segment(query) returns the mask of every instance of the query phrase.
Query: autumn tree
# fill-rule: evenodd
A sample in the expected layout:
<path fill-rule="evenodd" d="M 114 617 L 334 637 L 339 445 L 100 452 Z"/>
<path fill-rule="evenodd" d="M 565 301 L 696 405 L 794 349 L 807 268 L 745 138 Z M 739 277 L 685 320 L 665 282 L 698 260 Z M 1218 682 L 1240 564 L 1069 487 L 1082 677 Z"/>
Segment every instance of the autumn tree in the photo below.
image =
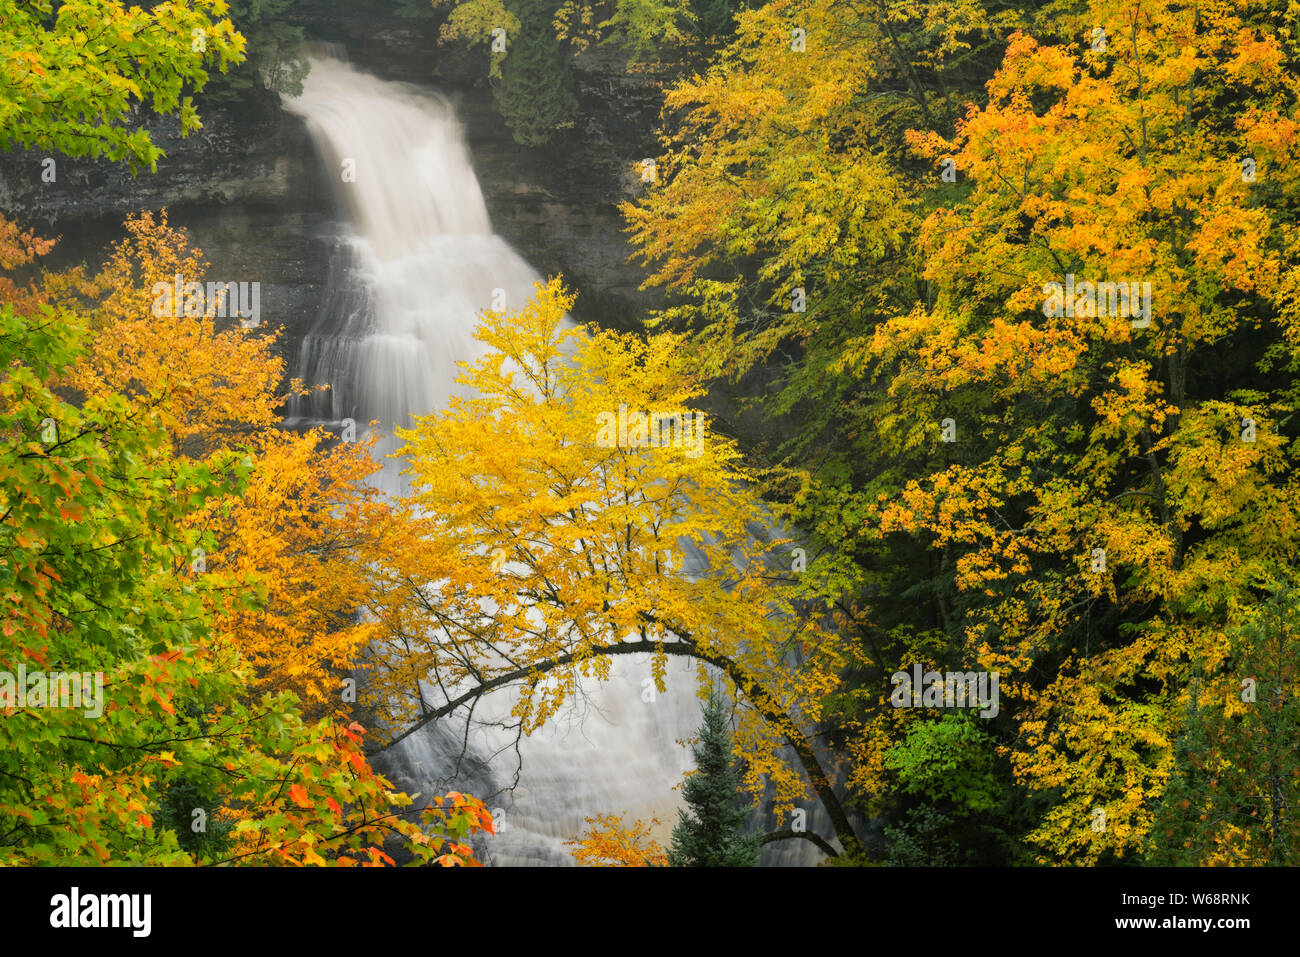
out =
<path fill-rule="evenodd" d="M 587 827 L 580 836 L 565 843 L 572 848 L 570 852 L 580 866 L 619 867 L 668 867 L 667 854 L 662 846 L 650 835 L 653 828 L 661 824 L 656 817 L 647 822 L 639 819 L 625 824 L 624 815 L 603 814 L 585 819 Z"/>
<path fill-rule="evenodd" d="M 1253 588 L 1294 566 L 1297 498 L 1291 444 L 1281 424 L 1294 396 L 1290 298 L 1284 264 L 1291 232 L 1262 199 L 1294 194 L 1294 82 L 1279 41 L 1250 27 L 1251 6 L 1197 10 L 1158 5 L 1097 7 L 1086 13 L 1115 41 L 1082 49 L 1014 36 L 984 109 L 970 111 L 955 143 L 918 135 L 917 148 L 933 159 L 949 154 L 972 184 L 964 200 L 931 216 L 923 236 L 934 299 L 883 325 L 873 338 L 871 362 L 895 363 L 890 382 L 917 435 L 935 439 L 945 417 L 959 430 L 947 464 L 871 510 L 867 528 L 920 535 L 948 557 L 968 656 L 1003 675 L 1003 692 L 1023 702 L 1011 761 L 1025 786 L 1057 797 L 1030 838 L 1052 859 L 1092 861 L 1138 853 L 1170 769 L 1181 708 L 1193 670 L 1223 659 L 1226 633 L 1249 613 Z M 1107 281 L 1137 283 L 1129 302 L 1088 298 Z M 1264 185 L 1242 172 L 1246 153 L 1269 168 Z M 1054 307 L 1052 283 L 1077 289 L 1070 309 Z M 1225 113 L 1225 104 L 1247 95 L 1256 105 L 1241 114 Z M 1045 667 L 1050 679 L 1038 683 L 1028 673 Z"/>
<path fill-rule="evenodd" d="M 103 268 L 88 278 L 81 269 L 43 276 L 37 296 L 87 313 L 93 335 L 64 382 L 83 395 L 121 395 L 149 404 L 177 454 L 200 461 L 231 451 L 247 458 L 252 472 L 241 491 L 210 499 L 187 518 L 198 534 L 191 550 L 188 574 L 198 577 L 213 571 L 233 575 L 240 585 L 212 592 L 206 602 L 215 615 L 216 639 L 235 646 L 255 671 L 258 691 L 292 691 L 312 714 L 351 710 L 343 682 L 376 632 L 372 623 L 356 619 L 357 609 L 375 602 L 371 566 L 400 545 L 402 529 L 370 480 L 380 466 L 372 459 L 373 438 L 339 444 L 319 429 L 300 435 L 278 427 L 285 372 L 274 332 L 222 314 L 231 311 L 223 301 L 206 297 L 206 263 L 185 232 L 170 225 L 165 211 L 127 218 L 125 238 L 114 245 Z M 178 275 L 182 289 L 192 282 L 205 290 L 203 301 L 172 298 Z M 260 598 L 254 606 L 245 601 L 249 592 Z"/>
<path fill-rule="evenodd" d="M 0 288 L 0 596 L 0 737 L 0 860 L 7 864 L 132 863 L 392 864 L 384 843 L 396 838 L 418 862 L 476 863 L 463 839 L 492 825 L 480 801 L 454 793 L 419 808 L 370 767 L 362 751 L 363 728 L 339 715 L 306 722 L 289 682 L 309 696 L 321 665 L 299 629 L 350 621 L 355 599 L 346 576 L 301 595 L 303 555 L 324 556 L 307 573 L 338 575 L 337 555 L 357 553 L 335 522 L 365 522 L 363 478 L 374 467 L 365 451 L 342 452 L 318 472 L 320 435 L 298 439 L 273 432 L 281 369 L 265 344 L 217 329 L 210 309 L 158 311 L 149 279 L 198 281 L 199 254 L 161 223 L 147 216 L 127 224 L 131 234 L 98 278 L 77 270 L 21 285 L 6 276 Z M 199 127 L 185 87 L 201 88 L 210 69 L 241 60 L 244 42 L 223 19 L 224 1 L 127 9 L 112 0 L 0 6 L 5 33 L 0 79 L 0 146 L 54 149 L 71 156 L 103 156 L 153 168 L 160 154 L 145 129 L 130 129 L 127 113 L 143 102 L 156 114 L 178 114 L 182 135 Z M 285 530 L 271 550 L 277 560 L 250 571 L 229 541 L 216 570 L 202 559 L 223 530 L 250 550 L 266 547 L 252 528 Z M 49 242 L 0 222 L 0 268 L 13 269 L 48 251 Z M 280 670 L 280 681 L 259 680 L 238 646 L 249 638 L 275 643 L 263 662 Z M 270 614 L 240 623 L 237 639 L 213 637 L 222 622 L 257 609 Z M 258 464 L 271 467 L 264 495 L 253 501 L 246 494 Z M 295 655 L 285 658 L 278 626 L 288 626 Z"/>
<path fill-rule="evenodd" d="M 490 351 L 458 378 L 465 393 L 403 433 L 417 543 L 397 557 L 394 584 L 408 587 L 409 600 L 382 613 L 389 637 L 376 651 L 376 699 L 389 705 L 383 716 L 398 741 L 429 722 L 455 715 L 468 722 L 479 697 L 511 687 L 517 697 L 508 722 L 516 734 L 533 732 L 589 681 L 607 679 L 615 656 L 648 653 L 661 692 L 670 656 L 719 670 L 741 701 L 736 738 L 747 763 L 745 783 L 753 791 L 770 780 L 779 805 L 788 806 L 811 787 L 826 806 L 841 844 L 855 845 L 854 831 L 806 729 L 817 721 L 820 695 L 835 684 L 844 660 L 835 636 L 792 606 L 766 560 L 788 562 L 779 539 L 759 541 L 770 518 L 747 488 L 735 447 L 690 406 L 700 389 L 685 371 L 680 338 L 638 339 L 567 326 L 564 319 L 574 299 L 553 279 L 519 313 L 484 315 L 477 336 Z M 794 752 L 794 767 L 780 758 L 786 745 Z"/>
<path fill-rule="evenodd" d="M 782 390 L 768 408 L 791 441 L 756 450 L 773 467 L 769 487 L 819 541 L 818 567 L 837 576 L 867 665 L 848 676 L 854 691 L 824 709 L 853 758 L 854 791 L 875 801 L 898 783 L 886 762 L 919 718 L 882 700 L 893 668 L 933 660 L 1002 673 L 1004 710 L 987 734 L 1020 790 L 1019 822 L 1043 861 L 1095 862 L 1140 855 L 1175 756 L 1194 678 L 1227 656 L 1227 636 L 1251 616 L 1257 590 L 1295 566 L 1296 497 L 1292 417 L 1296 395 L 1296 38 L 1278 27 L 1289 5 L 1263 0 L 1241 4 L 1052 3 L 1026 20 L 985 15 L 975 5 L 920 29 L 951 31 L 922 44 L 877 42 L 861 18 L 828 16 L 828 4 L 775 4 L 740 16 L 737 40 L 707 75 L 677 87 L 658 184 L 627 211 L 634 238 L 654 270 L 649 280 L 684 294 L 662 321 L 691 331 L 704 373 L 736 376 L 775 367 Z M 1001 59 L 984 90 L 968 86 L 970 58 L 981 45 Z M 807 17 L 807 60 L 787 55 L 781 33 Z M 1124 300 L 1106 282 L 1138 283 Z"/>
<path fill-rule="evenodd" d="M 982 64 L 991 69 L 1015 13 L 990 11 L 979 2 L 847 4 L 825 0 L 780 0 L 736 15 L 736 37 L 703 74 L 685 79 L 668 92 L 656 182 L 624 209 L 634 244 L 648 269 L 646 284 L 665 288 L 674 298 L 653 324 L 688 334 L 698 374 L 731 380 L 743 408 L 761 411 L 767 428 L 747 438 L 765 493 L 783 515 L 811 536 L 809 580 L 834 582 L 833 595 L 872 664 L 854 679 L 881 686 L 896 666 L 943 647 L 942 578 L 922 548 L 896 544 L 887 551 L 863 541 L 858 530 L 869 502 L 926 468 L 931 454 L 887 390 L 888 369 L 861 375 L 857 361 L 876 327 L 925 298 L 924 265 L 916 239 L 928 208 L 957 191 L 909 155 L 907 129 L 949 129 L 969 96 L 978 98 Z M 876 702 L 878 693 L 842 697 L 837 706 L 853 713 Z"/>
<path fill-rule="evenodd" d="M 202 89 L 213 69 L 223 72 L 244 59 L 245 40 L 224 16 L 228 11 L 226 0 L 198 0 L 141 7 L 114 0 L 0 1 L 0 23 L 5 24 L 0 59 L 0 149 L 31 148 L 56 151 L 70 157 L 105 157 L 154 170 L 163 152 L 153 144 L 147 129 L 130 124 L 131 110 L 141 106 L 156 114 L 177 116 L 182 136 L 200 128 L 200 119 L 186 91 Z"/>
<path fill-rule="evenodd" d="M 196 462 L 174 456 L 166 430 L 147 404 L 118 394 L 95 395 L 74 406 L 49 388 L 77 358 L 88 331 L 76 314 L 45 309 L 36 317 L 21 317 L 8 304 L 0 308 L 0 591 L 0 710 L 0 860 L 9 865 L 246 863 L 391 864 L 382 847 L 386 836 L 402 838 L 418 859 L 472 864 L 472 853 L 460 840 L 491 823 L 481 805 L 454 795 L 427 807 L 427 830 L 403 818 L 412 803 L 369 767 L 361 750 L 362 730 L 339 720 L 304 723 L 291 696 L 249 694 L 248 669 L 235 651 L 208 643 L 210 620 L 203 597 L 233 583 L 219 574 L 197 582 L 184 574 L 195 535 L 185 521 L 206 500 L 241 486 L 249 473 L 235 452 Z M 181 826 L 201 834 L 209 821 L 226 823 L 224 841 L 180 843 Z M 177 805 L 177 794 L 196 802 Z"/>
<path fill-rule="evenodd" d="M 881 756 L 907 733 L 910 715 L 888 708 L 888 674 L 920 660 L 966 665 L 967 657 L 953 625 L 950 570 L 919 542 L 895 535 L 884 548 L 860 532 L 871 503 L 931 468 L 941 455 L 889 388 L 889 364 L 862 368 L 876 328 L 925 300 L 924 259 L 917 238 L 930 209 L 958 195 L 964 185 L 920 164 L 908 148 L 907 129 L 950 130 L 968 99 L 977 99 L 1018 13 L 992 11 L 978 2 L 870 5 L 780 0 L 737 14 L 735 38 L 704 74 L 685 79 L 668 92 L 657 181 L 624 209 L 633 240 L 648 268 L 647 284 L 666 288 L 673 303 L 654 318 L 654 326 L 686 333 L 698 375 L 729 380 L 743 408 L 762 412 L 765 428 L 746 436 L 762 489 L 777 513 L 809 535 L 806 576 L 841 614 L 846 636 L 859 644 L 846 692 L 827 700 L 823 727 L 840 748 L 868 739 L 854 783 L 864 800 L 892 788 Z"/>
<path fill-rule="evenodd" d="M 125 222 L 125 236 L 111 246 L 104 267 L 88 277 L 83 268 L 42 277 L 47 300 L 88 314 L 92 336 L 67 385 L 85 394 L 119 393 L 151 402 L 179 454 L 197 458 L 234 446 L 278 424 L 277 406 L 284 374 L 283 361 L 276 353 L 274 337 L 227 314 L 230 293 L 209 298 L 204 285 L 208 265 L 185 231 L 172 226 L 165 210 L 129 216 Z M 174 296 L 179 277 L 182 296 Z M 191 296 L 184 295 L 185 288 L 192 283 Z"/>
<path fill-rule="evenodd" d="M 48 254 L 55 244 L 54 240 L 37 236 L 33 231 L 24 229 L 16 223 L 0 217 L 0 272 L 7 272 L 27 266 L 40 257 Z M 33 296 L 31 288 L 22 286 L 6 275 L 0 275 L 0 302 L 10 304 L 21 314 L 30 313 L 37 305 L 39 300 Z"/>

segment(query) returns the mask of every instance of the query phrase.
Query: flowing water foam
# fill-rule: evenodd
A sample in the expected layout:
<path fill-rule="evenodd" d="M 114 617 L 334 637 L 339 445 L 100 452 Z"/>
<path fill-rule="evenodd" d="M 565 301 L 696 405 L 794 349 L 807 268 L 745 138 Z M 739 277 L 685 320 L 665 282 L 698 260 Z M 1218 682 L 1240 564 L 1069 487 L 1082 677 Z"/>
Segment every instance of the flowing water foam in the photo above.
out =
<path fill-rule="evenodd" d="M 334 58 L 313 57 L 302 94 L 285 105 L 305 119 L 347 218 L 320 321 L 303 342 L 297 374 L 307 383 L 333 386 L 292 409 L 299 422 L 379 421 L 383 435 L 377 454 L 394 451 L 393 427 L 410 425 L 410 416 L 442 408 L 453 391 L 458 362 L 477 359 L 483 347 L 472 338 L 477 318 L 503 291 L 507 308 L 516 308 L 529 298 L 538 274 L 493 230 L 459 125 L 448 101 L 423 89 L 371 77 Z M 650 675 L 648 660 L 616 659 L 609 682 L 592 684 L 552 724 L 514 746 L 514 736 L 487 726 L 471 730 L 468 755 L 463 755 L 462 726 L 440 721 L 405 739 L 376 762 L 403 789 L 430 795 L 454 787 L 483 796 L 513 783 L 517 762 L 523 763 L 517 786 L 488 803 L 501 809 L 502 832 L 488 841 L 487 856 L 496 864 L 573 864 L 563 841 L 583 831 L 585 817 L 611 812 L 672 822 L 681 797 L 675 789 L 693 762 L 678 741 L 693 735 L 700 718 L 694 670 L 687 661 L 670 661 L 668 692 L 645 702 L 642 681 Z M 477 708 L 476 720 L 504 719 L 514 702 L 508 693 L 496 693 Z M 398 462 L 389 460 L 377 482 L 390 495 L 408 491 Z"/>

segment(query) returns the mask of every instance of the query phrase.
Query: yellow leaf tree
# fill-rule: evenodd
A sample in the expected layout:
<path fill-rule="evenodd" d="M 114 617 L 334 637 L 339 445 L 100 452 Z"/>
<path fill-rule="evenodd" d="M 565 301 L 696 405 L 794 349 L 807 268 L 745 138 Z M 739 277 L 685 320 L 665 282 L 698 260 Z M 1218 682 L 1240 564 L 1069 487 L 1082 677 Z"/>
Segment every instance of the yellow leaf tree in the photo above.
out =
<path fill-rule="evenodd" d="M 748 490 L 736 447 L 690 408 L 701 390 L 684 367 L 682 339 L 671 335 L 644 340 L 565 325 L 573 297 L 554 279 L 518 314 L 485 315 L 477 335 L 491 351 L 458 378 L 466 393 L 404 433 L 417 543 L 395 557 L 394 584 L 409 587 L 409 600 L 383 612 L 390 637 L 375 661 L 380 700 L 389 702 L 388 723 L 406 727 L 399 738 L 509 685 L 519 696 L 512 712 L 518 732 L 527 734 L 555 715 L 564 700 L 580 693 L 582 679 L 608 679 L 614 656 L 649 653 L 661 692 L 670 655 L 720 670 L 743 703 L 735 744 L 746 760 L 746 785 L 757 791 L 764 777 L 773 784 L 778 805 L 788 806 L 812 788 L 825 806 L 844 847 L 858 841 L 810 736 L 824 693 L 835 687 L 844 661 L 836 636 L 794 608 L 781 582 L 790 566 L 760 501 Z M 439 701 L 410 695 L 417 678 L 441 692 Z"/>
<path fill-rule="evenodd" d="M 648 822 L 638 819 L 629 824 L 624 824 L 624 815 L 601 815 L 585 818 L 588 827 L 581 836 L 565 843 L 572 848 L 571 854 L 581 866 L 616 867 L 668 867 L 667 853 L 661 844 L 650 836 L 652 829 L 662 823 L 655 817 Z"/>
<path fill-rule="evenodd" d="M 129 217 L 126 237 L 114 246 L 102 271 L 87 279 L 82 269 L 43 278 L 42 299 L 88 312 L 94 334 L 84 355 L 67 378 L 67 385 L 86 395 L 124 394 L 145 406 L 166 430 L 176 453 L 203 461 L 234 450 L 247 459 L 247 488 L 207 502 L 190 516 L 190 560 L 175 571 L 186 576 L 221 574 L 236 584 L 207 593 L 217 639 L 235 646 L 255 670 L 257 691 L 292 691 L 311 713 L 348 709 L 341 682 L 375 634 L 374 625 L 357 618 L 358 609 L 377 603 L 370 567 L 396 546 L 391 538 L 401 533 L 391 509 L 367 480 L 380 467 L 371 456 L 372 440 L 337 444 L 320 429 L 300 435 L 279 428 L 284 364 L 276 350 L 276 336 L 221 314 L 231 311 L 221 295 L 207 296 L 206 263 L 185 232 L 170 225 L 165 212 Z M 176 297 L 171 290 L 201 283 L 205 297 Z"/>
<path fill-rule="evenodd" d="M 865 367 L 885 374 L 895 413 L 948 461 L 873 507 L 864 526 L 878 541 L 911 534 L 941 551 L 955 586 L 950 627 L 983 668 L 1000 671 L 1020 727 L 1008 754 L 1021 783 L 1053 802 L 1030 837 L 1046 861 L 1086 862 L 1140 854 L 1172 766 L 1191 677 L 1224 661 L 1228 631 L 1248 619 L 1265 588 L 1296 568 L 1300 494 L 1287 422 L 1295 403 L 1295 229 L 1283 208 L 1297 196 L 1296 84 L 1283 43 L 1261 24 L 1267 3 L 1213 3 L 1194 7 L 1159 3 L 1096 3 L 1061 26 L 1108 39 L 1087 45 L 1013 36 L 984 108 L 970 110 L 953 141 L 918 133 L 913 145 L 933 161 L 950 155 L 971 185 L 961 201 L 937 209 L 921 231 L 931 298 L 874 330 Z"/>

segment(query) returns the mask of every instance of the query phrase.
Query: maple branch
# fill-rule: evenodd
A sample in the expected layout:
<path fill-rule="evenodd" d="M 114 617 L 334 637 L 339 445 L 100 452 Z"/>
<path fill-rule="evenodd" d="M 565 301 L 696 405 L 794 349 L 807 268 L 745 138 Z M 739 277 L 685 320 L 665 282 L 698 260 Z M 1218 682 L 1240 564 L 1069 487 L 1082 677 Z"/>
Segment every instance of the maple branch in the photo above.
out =
<path fill-rule="evenodd" d="M 723 655 L 706 651 L 685 636 L 677 635 L 680 640 L 673 642 L 639 640 L 612 645 L 592 646 L 581 654 L 582 658 L 656 652 L 692 658 L 714 665 L 725 673 L 764 719 L 781 733 L 798 758 L 811 784 L 829 815 L 837 837 L 846 850 L 858 845 L 859 840 L 807 736 L 787 713 L 776 706 L 770 693 L 738 663 Z M 379 755 L 433 721 L 452 713 L 469 702 L 489 692 L 523 680 L 535 680 L 542 675 L 578 661 L 580 652 L 567 652 L 502 674 L 483 682 L 423 715 L 405 730 L 382 745 L 366 751 L 367 758 Z M 652 615 L 642 613 L 641 617 L 649 623 L 663 625 Z"/>
<path fill-rule="evenodd" d="M 767 833 L 762 836 L 760 843 L 764 845 L 790 839 L 804 839 L 812 843 L 825 853 L 828 857 L 838 859 L 840 855 L 831 844 L 819 835 L 806 831 L 797 832 L 791 829 L 785 829 L 780 831 Z"/>

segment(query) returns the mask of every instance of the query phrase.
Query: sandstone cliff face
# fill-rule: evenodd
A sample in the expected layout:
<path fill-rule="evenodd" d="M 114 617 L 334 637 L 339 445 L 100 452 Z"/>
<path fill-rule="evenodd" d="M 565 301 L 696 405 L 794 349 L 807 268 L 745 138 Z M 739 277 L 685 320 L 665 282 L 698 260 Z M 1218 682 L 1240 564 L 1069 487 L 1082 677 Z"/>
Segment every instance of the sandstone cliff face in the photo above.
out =
<path fill-rule="evenodd" d="M 45 153 L 0 154 L 0 212 L 43 234 L 61 237 L 50 265 L 100 260 L 104 246 L 121 235 L 120 220 L 129 212 L 167 207 L 173 224 L 186 227 L 211 264 L 210 278 L 262 282 L 262 321 L 284 327 L 282 347 L 288 357 L 317 316 L 329 276 L 331 239 L 341 227 L 331 188 L 301 120 L 279 109 L 275 96 L 228 110 L 199 104 L 205 128 L 182 140 L 173 120 L 141 117 L 166 155 L 155 172 L 134 174 L 120 164 L 55 156 L 54 182 L 43 182 Z M 518 146 L 493 109 L 481 54 L 438 46 L 433 28 L 392 17 L 332 12 L 306 24 L 310 37 L 333 44 L 360 67 L 378 75 L 438 89 L 455 102 L 495 228 L 543 274 L 562 273 L 579 292 L 579 318 L 630 328 L 655 297 L 637 290 L 643 272 L 626 261 L 630 252 L 616 205 L 639 189 L 632 164 L 655 151 L 653 132 L 658 113 L 658 93 L 626 77 L 615 57 L 584 56 L 577 77 L 582 112 L 576 128 L 542 149 Z"/>

